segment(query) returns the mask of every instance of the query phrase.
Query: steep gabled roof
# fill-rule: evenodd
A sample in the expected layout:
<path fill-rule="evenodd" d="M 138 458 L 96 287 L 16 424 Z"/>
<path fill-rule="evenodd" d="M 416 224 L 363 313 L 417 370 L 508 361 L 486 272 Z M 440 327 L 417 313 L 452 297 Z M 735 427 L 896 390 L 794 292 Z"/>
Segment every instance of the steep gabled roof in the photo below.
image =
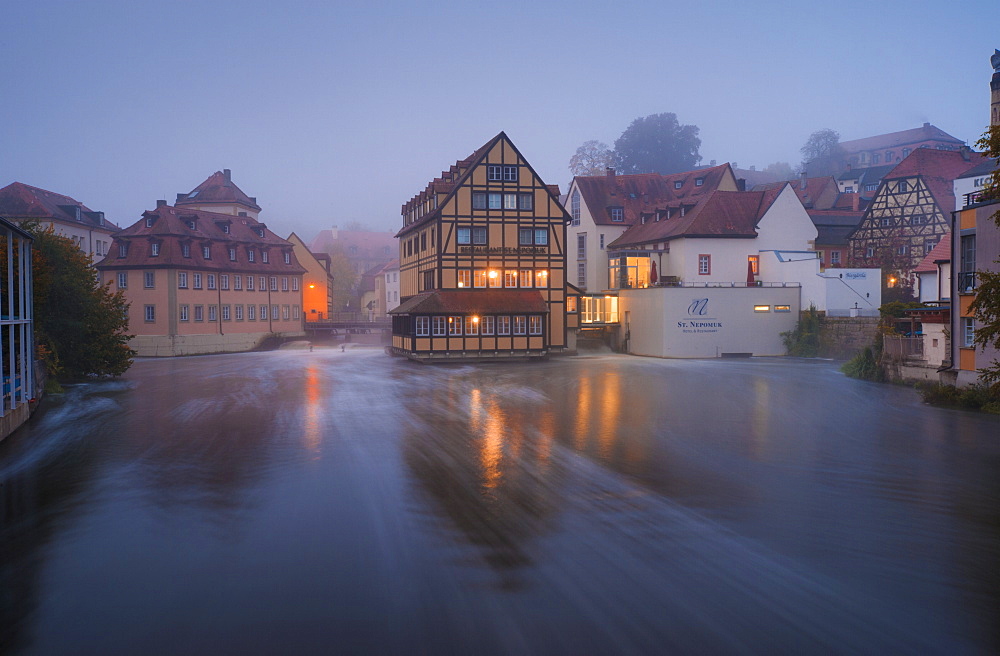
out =
<path fill-rule="evenodd" d="M 985 158 L 982 162 L 966 171 L 957 177 L 956 179 L 961 179 L 973 177 L 987 176 L 1000 166 L 997 159 L 991 158 Z"/>
<path fill-rule="evenodd" d="M 440 216 L 440 210 L 448 201 L 471 174 L 472 170 L 480 163 L 499 141 L 504 140 L 523 162 L 536 179 L 542 179 L 505 133 L 502 131 L 464 160 L 460 160 L 447 171 L 441 173 L 441 177 L 433 179 L 422 192 L 416 195 L 401 207 L 401 213 L 405 220 L 410 210 L 420 205 L 437 193 L 444 193 L 445 197 L 439 203 L 438 207 L 411 223 L 405 224 L 396 234 L 397 238 L 426 224 Z M 560 194 L 558 185 L 545 185 L 548 192 L 558 201 Z"/>
<path fill-rule="evenodd" d="M 928 188 L 940 210 L 947 213 L 955 207 L 953 182 L 959 176 L 982 163 L 985 158 L 982 154 L 954 151 L 945 151 L 927 148 L 918 148 L 913 151 L 890 171 L 882 180 L 892 180 L 920 176 Z"/>
<path fill-rule="evenodd" d="M 809 216 L 817 230 L 816 244 L 826 246 L 848 246 L 848 236 L 859 226 L 864 214 L 860 211 L 828 210 L 824 211 L 814 210 L 806 210 Z"/>
<path fill-rule="evenodd" d="M 257 205 L 255 197 L 249 197 L 232 182 L 230 169 L 215 172 L 188 194 L 178 194 L 175 205 L 179 207 L 187 205 L 216 204 L 236 204 L 245 206 L 250 209 L 258 212 L 262 209 Z"/>
<path fill-rule="evenodd" d="M 694 207 L 685 211 L 682 217 L 679 212 L 672 212 L 671 217 L 655 221 L 655 212 L 646 222 L 633 225 L 607 247 L 619 248 L 686 237 L 750 238 L 757 237 L 756 226 L 785 187 L 761 191 L 737 192 L 716 190 L 699 199 Z"/>
<path fill-rule="evenodd" d="M 656 173 L 642 174 L 587 176 L 576 176 L 574 180 L 597 225 L 631 225 L 638 223 L 642 214 L 654 212 L 658 208 L 662 208 L 673 202 L 685 201 L 689 204 L 718 188 L 727 171 L 732 173 L 731 166 L 727 163 L 718 166 L 665 175 Z M 612 222 L 609 210 L 613 207 L 623 207 L 623 222 Z M 696 184 L 700 178 L 703 184 Z"/>
<path fill-rule="evenodd" d="M 952 143 L 957 147 L 964 145 L 964 142 L 948 134 L 939 128 L 928 123 L 924 123 L 921 127 L 859 139 L 840 142 L 840 146 L 849 154 L 864 151 L 894 148 L 930 140 Z"/>
<path fill-rule="evenodd" d="M 78 201 L 67 196 L 18 182 L 14 182 L 0 190 L 0 215 L 13 219 L 28 219 L 51 220 L 100 228 L 110 231 L 118 230 L 118 226 L 104 218 L 103 213 L 93 211 Z M 79 219 L 76 215 L 79 210 Z"/>
<path fill-rule="evenodd" d="M 950 262 L 951 258 L 951 233 L 949 232 L 944 234 L 941 240 L 920 262 L 914 270 L 915 273 L 936 273 L 938 270 L 937 263 L 942 262 Z"/>
<path fill-rule="evenodd" d="M 467 314 L 548 313 L 548 306 L 540 292 L 533 290 L 508 290 L 440 290 L 424 292 L 411 297 L 389 312 L 389 314 L 444 314 L 448 313 Z"/>
<path fill-rule="evenodd" d="M 833 176 L 819 176 L 817 177 L 762 184 L 753 187 L 753 191 L 762 191 L 776 189 L 780 189 L 786 184 L 790 185 L 804 207 L 824 210 L 835 206 L 839 193 L 839 186 Z"/>

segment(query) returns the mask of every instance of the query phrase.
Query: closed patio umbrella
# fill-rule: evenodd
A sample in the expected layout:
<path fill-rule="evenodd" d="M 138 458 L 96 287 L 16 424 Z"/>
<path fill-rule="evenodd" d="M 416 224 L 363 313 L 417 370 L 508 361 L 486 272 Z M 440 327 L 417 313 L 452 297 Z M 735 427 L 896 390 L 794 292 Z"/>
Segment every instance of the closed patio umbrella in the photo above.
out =
<path fill-rule="evenodd" d="M 747 284 L 748 287 L 755 286 L 755 279 L 753 267 L 753 260 L 748 259 Z"/>
<path fill-rule="evenodd" d="M 650 285 L 656 285 L 658 281 L 657 268 L 656 262 L 651 260 L 650 279 Z"/>

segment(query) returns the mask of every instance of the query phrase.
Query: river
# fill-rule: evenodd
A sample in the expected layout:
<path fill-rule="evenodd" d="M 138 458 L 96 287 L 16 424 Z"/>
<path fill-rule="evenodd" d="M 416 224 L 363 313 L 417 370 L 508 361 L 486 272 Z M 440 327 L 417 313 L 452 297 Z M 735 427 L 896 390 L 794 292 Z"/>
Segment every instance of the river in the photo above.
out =
<path fill-rule="evenodd" d="M 120 380 L 72 386 L 48 400 L 30 424 L 0 445 L 0 654 L 337 654 L 998 653 L 1000 636 L 1000 417 L 924 406 L 913 389 L 848 380 L 833 363 L 776 359 L 678 361 L 596 353 L 536 363 L 424 366 L 386 356 L 378 349 L 319 349 L 141 360 Z"/>

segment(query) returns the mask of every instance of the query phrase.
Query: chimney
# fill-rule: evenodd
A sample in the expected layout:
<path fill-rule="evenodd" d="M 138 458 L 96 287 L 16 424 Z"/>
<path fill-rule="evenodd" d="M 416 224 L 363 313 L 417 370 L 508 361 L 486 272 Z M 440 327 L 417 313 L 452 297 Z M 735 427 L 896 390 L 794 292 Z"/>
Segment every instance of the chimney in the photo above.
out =
<path fill-rule="evenodd" d="M 859 212 L 860 202 L 860 192 L 852 194 L 852 211 Z"/>
<path fill-rule="evenodd" d="M 176 202 L 179 202 L 187 198 L 187 194 L 182 193 L 178 193 L 176 197 Z"/>
<path fill-rule="evenodd" d="M 338 237 L 338 229 L 337 225 L 333 225 L 331 231 L 331 235 L 333 240 L 336 240 Z"/>
<path fill-rule="evenodd" d="M 736 181 L 738 191 L 742 191 L 740 192 L 746 191 L 746 180 L 743 178 L 738 178 Z"/>
<path fill-rule="evenodd" d="M 807 185 L 807 175 L 806 171 L 802 171 L 800 175 L 800 189 L 802 190 L 806 189 Z"/>
<path fill-rule="evenodd" d="M 156 207 L 158 208 L 165 207 L 167 206 L 167 202 L 165 199 L 161 199 L 156 201 Z"/>
<path fill-rule="evenodd" d="M 923 128 L 927 128 L 930 127 L 930 123 L 928 122 L 924 122 L 923 124 Z"/>
<path fill-rule="evenodd" d="M 226 185 L 227 184 L 231 184 L 232 180 L 231 179 L 231 170 L 227 168 L 223 170 L 223 172 Z"/>
<path fill-rule="evenodd" d="M 606 177 L 613 180 L 616 174 L 616 169 L 613 167 L 607 167 L 606 170 Z"/>
<path fill-rule="evenodd" d="M 964 161 L 969 162 L 971 161 L 971 150 L 968 146 L 963 144 L 959 149 L 961 154 Z"/>
<path fill-rule="evenodd" d="M 256 206 L 256 197 L 249 197 L 251 203 L 255 204 Z"/>

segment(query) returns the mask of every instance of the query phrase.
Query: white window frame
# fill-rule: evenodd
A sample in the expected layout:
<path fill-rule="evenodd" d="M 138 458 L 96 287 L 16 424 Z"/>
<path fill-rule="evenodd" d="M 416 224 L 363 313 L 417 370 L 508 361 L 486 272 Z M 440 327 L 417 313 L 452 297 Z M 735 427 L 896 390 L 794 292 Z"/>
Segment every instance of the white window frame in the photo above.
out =
<path fill-rule="evenodd" d="M 515 315 L 513 318 L 513 335 L 518 336 L 523 336 L 527 334 L 527 319 L 526 315 Z"/>
<path fill-rule="evenodd" d="M 542 317 L 539 315 L 532 315 L 528 317 L 528 335 L 543 335 L 542 325 L 543 327 Z"/>
<path fill-rule="evenodd" d="M 415 319 L 415 336 L 420 337 L 426 337 L 430 336 L 430 316 L 417 316 Z"/>

